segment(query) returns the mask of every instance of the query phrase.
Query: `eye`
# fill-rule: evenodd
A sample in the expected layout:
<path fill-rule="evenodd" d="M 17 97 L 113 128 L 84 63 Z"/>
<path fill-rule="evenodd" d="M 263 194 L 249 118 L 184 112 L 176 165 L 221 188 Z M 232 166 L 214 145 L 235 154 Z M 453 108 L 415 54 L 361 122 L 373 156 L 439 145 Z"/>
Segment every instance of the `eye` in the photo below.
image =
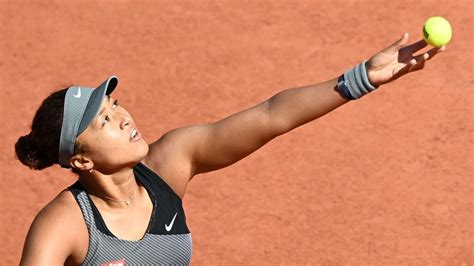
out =
<path fill-rule="evenodd" d="M 104 121 L 102 125 L 103 126 L 110 121 L 110 119 L 108 115 L 106 115 L 104 119 Z M 118 105 L 118 100 L 114 100 L 113 105 L 112 103 L 112 108 L 115 109 L 117 108 L 119 104 Z"/>
<path fill-rule="evenodd" d="M 109 117 L 107 114 L 104 119 L 104 121 L 102 125 L 103 126 L 110 121 Z"/>

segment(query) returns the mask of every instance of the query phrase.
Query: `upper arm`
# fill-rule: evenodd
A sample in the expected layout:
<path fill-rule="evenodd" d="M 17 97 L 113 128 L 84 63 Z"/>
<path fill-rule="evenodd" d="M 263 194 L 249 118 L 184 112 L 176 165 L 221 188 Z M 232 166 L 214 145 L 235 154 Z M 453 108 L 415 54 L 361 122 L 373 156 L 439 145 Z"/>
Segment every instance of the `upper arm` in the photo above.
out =
<path fill-rule="evenodd" d="M 35 218 L 28 232 L 24 246 L 20 265 L 63 265 L 70 254 L 72 254 L 72 241 L 69 235 L 71 230 L 70 225 L 70 220 L 65 218 L 64 207 L 56 206 L 54 204 L 50 204 L 42 209 Z"/>
<path fill-rule="evenodd" d="M 180 190 L 183 194 L 187 183 L 194 175 L 219 169 L 232 164 L 245 157 L 263 145 L 276 136 L 271 124 L 268 112 L 267 101 L 258 105 L 227 117 L 214 123 L 182 127 L 168 132 L 150 146 L 148 158 L 164 178 L 173 176 L 167 183 L 175 184 L 176 190 Z"/>
<path fill-rule="evenodd" d="M 267 107 L 267 101 L 261 104 L 234 114 L 214 123 L 201 126 L 195 129 L 194 136 L 194 143 L 191 144 L 191 152 L 193 160 L 194 172 L 196 174 L 212 171 L 228 166 L 244 158 L 277 136 L 274 126 L 271 122 Z"/>

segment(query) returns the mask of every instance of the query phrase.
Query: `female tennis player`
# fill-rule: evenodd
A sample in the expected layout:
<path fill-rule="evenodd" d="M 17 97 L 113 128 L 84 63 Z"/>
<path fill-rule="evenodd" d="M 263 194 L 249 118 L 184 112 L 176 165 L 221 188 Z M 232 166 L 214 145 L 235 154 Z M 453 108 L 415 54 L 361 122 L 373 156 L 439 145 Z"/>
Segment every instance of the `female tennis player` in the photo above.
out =
<path fill-rule="evenodd" d="M 117 77 L 111 77 L 96 88 L 73 86 L 53 93 L 45 99 L 35 114 L 30 133 L 19 138 L 15 146 L 17 156 L 22 163 L 30 168 L 40 170 L 55 164 L 71 169 L 78 177 L 78 181 L 60 193 L 38 213 L 31 226 L 26 238 L 21 261 L 21 265 L 89 265 L 123 265 L 190 264 L 192 250 L 192 241 L 182 204 L 188 183 L 196 175 L 229 166 L 247 156 L 274 138 L 315 119 L 348 102 L 359 98 L 379 87 L 411 72 L 423 69 L 427 61 L 447 48 L 433 48 L 420 52 L 427 44 L 422 40 L 409 45 L 406 32 L 399 40 L 340 76 L 314 85 L 284 90 L 255 106 L 232 115 L 214 123 L 190 126 L 174 129 L 149 144 L 143 139 L 139 129 L 130 113 L 110 95 L 118 83 Z"/>

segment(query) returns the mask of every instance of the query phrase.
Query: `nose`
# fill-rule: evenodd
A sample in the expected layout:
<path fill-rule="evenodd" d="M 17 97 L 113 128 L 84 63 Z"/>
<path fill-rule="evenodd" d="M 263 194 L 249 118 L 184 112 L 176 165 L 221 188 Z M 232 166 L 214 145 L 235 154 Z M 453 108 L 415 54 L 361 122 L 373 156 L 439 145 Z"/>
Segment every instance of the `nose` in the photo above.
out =
<path fill-rule="evenodd" d="M 129 125 L 131 121 L 129 116 L 125 115 L 124 114 L 120 124 L 120 128 L 123 129 L 128 125 Z"/>

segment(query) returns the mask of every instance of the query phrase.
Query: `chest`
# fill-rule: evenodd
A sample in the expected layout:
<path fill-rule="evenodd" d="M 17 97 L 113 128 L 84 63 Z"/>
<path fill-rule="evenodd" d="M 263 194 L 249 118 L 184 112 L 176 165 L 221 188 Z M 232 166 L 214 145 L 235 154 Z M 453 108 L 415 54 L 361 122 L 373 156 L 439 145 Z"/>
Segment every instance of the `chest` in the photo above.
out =
<path fill-rule="evenodd" d="M 111 211 L 109 210 L 99 209 L 102 219 L 107 229 L 115 236 L 120 239 L 134 241 L 142 239 L 148 228 L 153 210 L 153 205 L 150 200 L 146 200 L 133 205 L 119 211 L 115 210 Z"/>

